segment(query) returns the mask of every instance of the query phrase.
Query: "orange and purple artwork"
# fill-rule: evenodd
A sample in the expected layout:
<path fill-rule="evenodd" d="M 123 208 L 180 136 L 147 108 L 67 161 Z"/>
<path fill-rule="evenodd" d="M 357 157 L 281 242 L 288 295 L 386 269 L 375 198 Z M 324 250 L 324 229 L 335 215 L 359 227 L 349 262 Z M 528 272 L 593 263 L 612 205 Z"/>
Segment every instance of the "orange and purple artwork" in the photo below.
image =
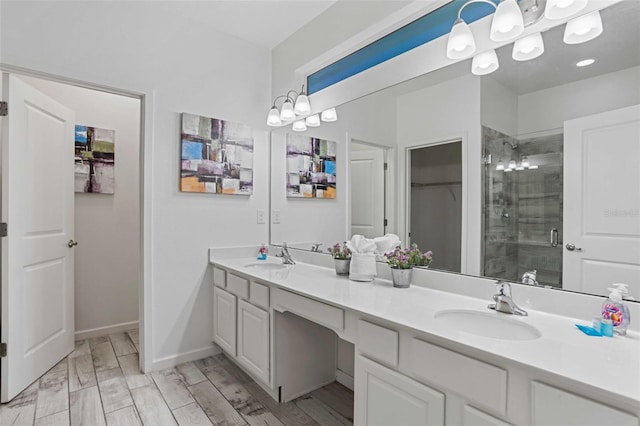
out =
<path fill-rule="evenodd" d="M 253 131 L 248 125 L 186 113 L 182 113 L 181 150 L 181 167 L 180 190 L 184 192 L 195 192 L 240 195 L 251 195 L 253 190 Z"/>

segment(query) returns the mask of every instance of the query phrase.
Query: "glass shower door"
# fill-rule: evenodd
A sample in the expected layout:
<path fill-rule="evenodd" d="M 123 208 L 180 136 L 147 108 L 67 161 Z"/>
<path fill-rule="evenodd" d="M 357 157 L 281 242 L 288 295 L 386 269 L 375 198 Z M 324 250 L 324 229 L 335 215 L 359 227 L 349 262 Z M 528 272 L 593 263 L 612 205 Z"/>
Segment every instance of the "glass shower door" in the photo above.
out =
<path fill-rule="evenodd" d="M 526 272 L 535 271 L 538 283 L 542 285 L 561 287 L 562 267 L 563 173 L 563 135 L 557 133 L 514 138 L 483 126 L 483 151 L 485 158 L 483 178 L 483 209 L 484 213 L 483 230 L 483 275 L 520 282 Z"/>

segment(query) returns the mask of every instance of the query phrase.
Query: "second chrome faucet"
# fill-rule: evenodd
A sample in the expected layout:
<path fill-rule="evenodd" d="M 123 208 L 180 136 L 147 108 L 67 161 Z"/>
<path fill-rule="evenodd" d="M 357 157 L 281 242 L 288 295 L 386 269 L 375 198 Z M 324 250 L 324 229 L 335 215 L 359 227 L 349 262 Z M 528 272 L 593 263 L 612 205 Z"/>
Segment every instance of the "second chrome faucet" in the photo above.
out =
<path fill-rule="evenodd" d="M 511 285 L 507 282 L 501 281 L 497 281 L 496 286 L 496 294 L 493 295 L 493 300 L 496 302 L 488 305 L 488 308 L 504 313 L 525 316 L 529 315 L 526 311 L 518 307 L 516 303 L 512 300 Z"/>

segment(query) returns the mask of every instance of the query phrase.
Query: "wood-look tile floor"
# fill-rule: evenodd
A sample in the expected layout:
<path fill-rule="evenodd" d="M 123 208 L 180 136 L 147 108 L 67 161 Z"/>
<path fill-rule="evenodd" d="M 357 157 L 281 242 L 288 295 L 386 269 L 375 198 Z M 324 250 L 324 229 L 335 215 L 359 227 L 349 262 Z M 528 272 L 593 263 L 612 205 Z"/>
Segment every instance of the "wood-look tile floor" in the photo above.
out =
<path fill-rule="evenodd" d="M 132 331 L 76 342 L 75 350 L 9 403 L 0 405 L 0 425 L 115 425 L 129 426 L 142 425 L 158 426 L 173 425 L 345 425 L 352 424 L 353 410 L 353 392 L 338 383 L 333 383 L 288 403 L 279 404 L 263 391 L 254 381 L 222 354 L 148 374 L 141 374 L 138 367 L 138 331 Z"/>

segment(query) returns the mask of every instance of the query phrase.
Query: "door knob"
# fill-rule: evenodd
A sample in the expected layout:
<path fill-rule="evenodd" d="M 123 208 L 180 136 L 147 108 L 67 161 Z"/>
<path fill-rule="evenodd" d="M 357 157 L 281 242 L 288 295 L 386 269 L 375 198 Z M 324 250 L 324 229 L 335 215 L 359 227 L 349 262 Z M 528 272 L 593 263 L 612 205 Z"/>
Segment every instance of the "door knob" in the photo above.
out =
<path fill-rule="evenodd" d="M 78 245 L 78 242 L 77 242 L 73 240 L 69 240 L 68 245 L 69 248 L 71 248 Z"/>
<path fill-rule="evenodd" d="M 572 243 L 567 243 L 566 245 L 566 249 L 570 251 L 582 251 L 582 248 L 577 247 Z"/>

